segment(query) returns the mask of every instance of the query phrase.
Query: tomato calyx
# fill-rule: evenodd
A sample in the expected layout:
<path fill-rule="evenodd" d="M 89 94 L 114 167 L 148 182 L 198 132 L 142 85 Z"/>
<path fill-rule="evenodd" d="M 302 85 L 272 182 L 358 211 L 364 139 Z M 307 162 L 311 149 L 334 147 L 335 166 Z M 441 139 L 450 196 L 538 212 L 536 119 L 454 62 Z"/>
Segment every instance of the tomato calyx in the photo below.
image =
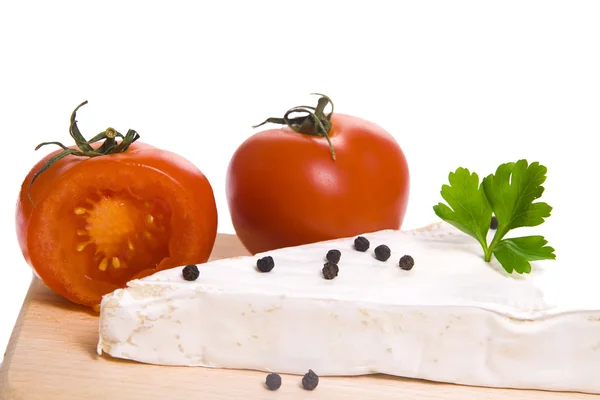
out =
<path fill-rule="evenodd" d="M 77 111 L 84 105 L 88 103 L 87 100 L 77 106 L 71 114 L 69 132 L 75 142 L 77 149 L 70 148 L 58 141 L 44 142 L 37 145 L 35 150 L 47 145 L 56 145 L 62 148 L 63 150 L 48 160 L 34 175 L 29 185 L 28 197 L 34 207 L 36 206 L 31 196 L 31 187 L 36 179 L 56 162 L 70 155 L 82 157 L 95 157 L 126 152 L 132 143 L 136 141 L 140 136 L 136 131 L 131 129 L 124 135 L 110 127 L 88 140 L 82 135 L 77 125 L 76 116 Z M 105 141 L 95 150 L 92 144 L 100 141 Z M 119 142 L 115 138 L 123 139 Z"/>
<path fill-rule="evenodd" d="M 331 142 L 329 135 L 331 128 L 331 118 L 334 109 L 334 105 L 331 99 L 326 95 L 318 93 L 311 94 L 321 96 L 318 101 L 316 107 L 308 106 L 297 106 L 289 109 L 282 118 L 271 117 L 257 125 L 253 126 L 254 129 L 268 123 L 272 123 L 286 125 L 295 132 L 312 136 L 325 137 L 328 143 L 332 158 L 335 162 L 336 158 L 335 151 Z M 328 104 L 331 104 L 331 111 L 325 115 L 324 110 Z M 299 116 L 292 118 L 290 116 L 295 113 L 306 113 L 306 115 Z"/>

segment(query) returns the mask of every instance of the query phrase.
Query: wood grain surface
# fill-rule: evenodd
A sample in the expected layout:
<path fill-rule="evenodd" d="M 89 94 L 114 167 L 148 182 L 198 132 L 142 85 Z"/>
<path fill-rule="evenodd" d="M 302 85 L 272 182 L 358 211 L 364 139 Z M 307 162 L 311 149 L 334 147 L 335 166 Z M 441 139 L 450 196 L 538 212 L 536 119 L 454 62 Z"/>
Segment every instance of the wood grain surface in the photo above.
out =
<path fill-rule="evenodd" d="M 363 400 L 367 399 L 438 400 L 486 400 L 509 399 L 515 400 L 588 399 L 600 397 L 583 394 L 482 388 L 436 383 L 385 376 L 341 377 L 322 377 L 318 386 L 312 393 L 302 389 L 300 376 L 282 375 L 283 382 L 279 391 L 271 392 L 263 387 L 266 374 L 262 372 L 214 369 L 195 367 L 164 367 L 114 359 L 109 356 L 96 355 L 98 316 L 68 302 L 50 291 L 38 280 L 34 278 L 11 337 L 0 375 L 0 400 L 7 400 L 115 400 L 189 400 L 193 399 L 214 400 L 283 399 L 339 400 L 344 399 Z M 211 259 L 248 254 L 234 235 L 219 235 Z"/>

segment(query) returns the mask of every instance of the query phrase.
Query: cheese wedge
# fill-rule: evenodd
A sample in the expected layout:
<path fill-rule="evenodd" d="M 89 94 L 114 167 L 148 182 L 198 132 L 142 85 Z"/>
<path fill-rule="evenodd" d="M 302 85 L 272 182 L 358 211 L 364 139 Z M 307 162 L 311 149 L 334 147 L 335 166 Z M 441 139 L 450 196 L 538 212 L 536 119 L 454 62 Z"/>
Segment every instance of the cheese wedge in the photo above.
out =
<path fill-rule="evenodd" d="M 532 264 L 533 270 L 529 275 L 507 274 L 496 261 L 485 263 L 478 242 L 448 224 L 441 223 L 426 231 L 381 231 L 362 235 L 370 241 L 370 248 L 364 253 L 354 249 L 354 237 L 277 250 L 253 256 L 225 259 L 199 265 L 200 275 L 196 281 L 183 280 L 182 267 L 160 272 L 143 279 L 131 281 L 128 286 L 105 296 L 101 304 L 98 352 L 145 363 L 164 365 L 246 369 L 283 373 L 302 374 L 311 369 L 321 376 L 383 373 L 405 377 L 480 386 L 600 393 L 600 294 L 597 268 L 580 268 L 576 274 L 569 273 L 569 266 L 557 260 Z M 322 272 L 326 253 L 331 249 L 341 250 L 338 276 L 330 280 L 324 279 Z M 271 272 L 261 273 L 256 268 L 257 259 L 271 255 L 275 265 Z M 392 255 L 385 263 L 374 258 L 374 248 L 381 244 L 389 246 Z M 413 256 L 416 265 L 409 271 L 399 268 L 399 259 L 405 255 Z"/>

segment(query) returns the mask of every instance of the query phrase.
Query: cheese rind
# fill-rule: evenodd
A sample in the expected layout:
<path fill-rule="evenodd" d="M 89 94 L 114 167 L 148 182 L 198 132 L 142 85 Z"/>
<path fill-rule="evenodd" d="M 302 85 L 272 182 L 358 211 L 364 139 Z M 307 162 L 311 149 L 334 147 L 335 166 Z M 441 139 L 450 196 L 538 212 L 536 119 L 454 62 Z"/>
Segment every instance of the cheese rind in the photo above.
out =
<path fill-rule="evenodd" d="M 382 231 L 364 235 L 371 241 L 371 249 L 364 253 L 352 249 L 353 238 L 277 250 L 269 253 L 275 259 L 275 267 L 270 273 L 259 273 L 254 266 L 260 255 L 221 260 L 201 265 L 198 281 L 190 282 L 181 279 L 181 268 L 164 271 L 143 279 L 130 282 L 128 287 L 105 296 L 101 304 L 99 353 L 153 364 L 245 369 L 301 374 L 312 368 L 319 375 L 356 375 L 378 373 L 479 386 L 578 391 L 600 393 L 600 387 L 592 373 L 600 369 L 600 311 L 598 295 L 590 293 L 590 300 L 576 303 L 561 300 L 561 281 L 542 263 L 536 263 L 531 276 L 507 275 L 496 262 L 484 263 L 478 243 L 445 223 L 426 232 Z M 321 275 L 326 253 L 334 247 L 342 251 L 339 276 L 327 281 Z M 392 255 L 386 263 L 376 260 L 371 252 L 379 243 L 391 247 Z M 416 262 L 412 271 L 402 271 L 397 264 L 403 254 L 411 254 Z"/>

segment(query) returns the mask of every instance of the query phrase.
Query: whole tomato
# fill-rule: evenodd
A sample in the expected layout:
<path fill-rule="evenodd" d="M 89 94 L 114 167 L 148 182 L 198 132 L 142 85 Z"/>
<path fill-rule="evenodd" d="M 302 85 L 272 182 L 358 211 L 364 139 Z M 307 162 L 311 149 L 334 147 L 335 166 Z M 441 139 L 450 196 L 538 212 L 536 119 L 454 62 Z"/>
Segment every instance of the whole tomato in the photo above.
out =
<path fill-rule="evenodd" d="M 253 254 L 274 249 L 351 236 L 386 229 L 401 229 L 409 197 L 409 171 L 406 159 L 397 141 L 380 126 L 354 116 L 333 113 L 333 105 L 327 96 L 321 94 L 316 107 L 294 107 L 281 118 L 269 118 L 264 123 L 277 123 L 285 126 L 258 132 L 241 144 L 232 157 L 227 173 L 226 195 L 234 229 L 245 247 Z M 324 108 L 331 103 L 331 112 L 324 114 Z"/>
<path fill-rule="evenodd" d="M 16 230 L 22 253 L 37 275 L 49 288 L 75 303 L 96 307 L 103 295 L 125 286 L 129 280 L 149 275 L 157 271 L 191 263 L 202 263 L 208 260 L 214 244 L 217 228 L 217 210 L 211 185 L 205 176 L 190 162 L 176 154 L 137 142 L 138 134 L 130 129 L 125 136 L 110 128 L 88 141 L 80 133 L 75 120 L 75 113 L 85 102 L 76 108 L 71 117 L 70 133 L 77 145 L 69 147 L 53 142 L 43 144 L 57 144 L 63 148 L 48 155 L 34 166 L 23 181 L 16 209 Z"/>

